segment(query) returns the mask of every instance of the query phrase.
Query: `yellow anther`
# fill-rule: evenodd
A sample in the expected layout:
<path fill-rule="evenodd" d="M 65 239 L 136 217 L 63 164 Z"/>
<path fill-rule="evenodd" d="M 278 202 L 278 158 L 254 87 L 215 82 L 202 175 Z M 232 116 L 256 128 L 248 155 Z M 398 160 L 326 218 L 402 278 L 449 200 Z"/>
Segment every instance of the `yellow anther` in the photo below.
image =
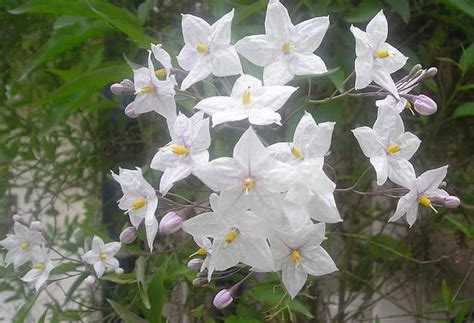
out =
<path fill-rule="evenodd" d="M 101 261 L 102 260 L 107 260 L 109 258 L 107 254 L 105 253 L 101 253 L 99 257 Z"/>
<path fill-rule="evenodd" d="M 399 152 L 401 149 L 400 145 L 396 144 L 392 144 L 387 148 L 387 152 L 393 154 Z"/>
<path fill-rule="evenodd" d="M 412 107 L 412 105 L 410 101 L 406 100 L 404 107 L 404 108 L 409 109 L 413 108 Z"/>
<path fill-rule="evenodd" d="M 137 198 L 139 199 L 135 199 L 132 204 L 131 208 L 134 209 L 138 209 L 144 206 L 146 202 L 147 201 L 143 198 Z"/>
<path fill-rule="evenodd" d="M 207 45 L 203 43 L 199 43 L 196 47 L 196 48 L 198 52 L 203 53 L 207 52 Z"/>
<path fill-rule="evenodd" d="M 163 69 L 159 69 L 155 71 L 155 75 L 158 77 L 164 77 L 168 74 L 167 73 L 166 69 L 162 68 Z"/>
<path fill-rule="evenodd" d="M 177 144 L 171 144 L 170 147 L 173 153 L 174 153 L 178 155 L 185 155 L 189 153 L 189 149 L 186 146 Z"/>
<path fill-rule="evenodd" d="M 385 49 L 380 49 L 382 50 L 377 50 L 374 55 L 377 58 L 381 58 L 379 59 L 385 58 L 389 56 L 389 51 Z"/>
<path fill-rule="evenodd" d="M 295 249 L 291 251 L 291 257 L 294 262 L 299 262 L 301 258 L 301 255 L 299 251 Z"/>
<path fill-rule="evenodd" d="M 44 263 L 35 263 L 33 267 L 34 269 L 43 270 L 45 269 L 45 267 Z"/>
<path fill-rule="evenodd" d="M 284 53 L 288 53 L 290 50 L 291 46 L 289 42 L 284 42 L 281 48 L 281 49 Z"/>
<path fill-rule="evenodd" d="M 250 189 L 252 189 L 255 185 L 255 181 L 254 179 L 249 177 L 244 180 L 242 186 L 245 190 L 245 194 L 248 194 Z"/>
<path fill-rule="evenodd" d="M 152 84 L 148 84 L 139 89 L 138 93 L 153 93 L 155 88 L 154 87 Z"/>
<path fill-rule="evenodd" d="M 236 229 L 233 229 L 227 233 L 226 232 L 225 238 L 225 242 L 228 244 L 234 241 L 239 234 L 240 233 L 238 229 L 234 228 Z"/>
<path fill-rule="evenodd" d="M 19 246 L 20 249 L 23 250 L 27 249 L 29 246 L 28 242 L 22 242 Z"/>
<path fill-rule="evenodd" d="M 438 212 L 433 206 L 430 199 L 425 195 L 419 195 L 418 198 L 419 203 L 425 207 L 431 208 L 435 213 L 439 213 Z"/>
<path fill-rule="evenodd" d="M 291 146 L 290 151 L 291 149 L 291 152 L 296 159 L 300 159 L 304 156 L 303 155 L 302 151 L 298 148 L 294 146 Z"/>
<path fill-rule="evenodd" d="M 243 92 L 242 99 L 242 104 L 245 105 L 249 105 L 251 102 L 251 92 L 248 90 L 247 90 Z"/>
<path fill-rule="evenodd" d="M 207 255 L 207 252 L 204 248 L 200 247 L 197 252 L 198 255 L 203 256 Z"/>

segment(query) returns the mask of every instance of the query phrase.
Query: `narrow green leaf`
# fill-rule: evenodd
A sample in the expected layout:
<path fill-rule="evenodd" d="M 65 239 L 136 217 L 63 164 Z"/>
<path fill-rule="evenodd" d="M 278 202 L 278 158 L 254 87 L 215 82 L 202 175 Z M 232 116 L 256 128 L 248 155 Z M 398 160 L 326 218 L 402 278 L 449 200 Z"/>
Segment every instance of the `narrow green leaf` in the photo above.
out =
<path fill-rule="evenodd" d="M 451 216 L 446 216 L 446 220 L 449 222 L 460 231 L 467 235 L 469 238 L 473 238 L 473 237 L 470 231 L 470 228 L 464 224 L 460 222 L 454 218 L 450 217 Z"/>
<path fill-rule="evenodd" d="M 380 234 L 372 237 L 371 242 L 368 247 L 370 253 L 377 258 L 381 260 L 385 260 L 388 258 L 403 259 L 403 255 L 410 256 L 410 252 L 405 245 L 404 245 L 399 241 L 386 234 Z"/>
<path fill-rule="evenodd" d="M 405 21 L 403 22 L 408 23 L 410 19 L 411 12 L 410 8 L 410 4 L 408 0 L 385 0 L 392 8 L 396 13 L 400 15 L 400 17 Z"/>
<path fill-rule="evenodd" d="M 453 115 L 454 118 L 465 117 L 470 117 L 474 116 L 474 101 L 472 102 L 467 102 L 457 107 Z"/>
<path fill-rule="evenodd" d="M 466 72 L 473 64 L 474 66 L 474 43 L 464 50 L 459 62 L 459 66 L 460 65 L 463 72 Z"/>
<path fill-rule="evenodd" d="M 448 63 L 452 64 L 456 66 L 460 69 L 462 70 L 461 65 L 452 59 L 447 57 L 436 57 L 437 60 Z"/>
<path fill-rule="evenodd" d="M 445 279 L 443 279 L 442 284 L 442 295 L 446 306 L 450 312 L 452 312 L 454 308 L 454 303 L 452 302 L 451 295 L 448 284 L 447 283 Z"/>
<path fill-rule="evenodd" d="M 149 309 L 151 308 L 150 301 L 148 295 L 148 287 L 145 274 L 146 272 L 146 259 L 142 256 L 141 256 L 136 260 L 135 265 L 135 270 L 137 281 L 137 282 L 139 289 L 139 293 L 141 297 L 143 303 L 146 308 Z"/>
<path fill-rule="evenodd" d="M 120 318 L 125 322 L 136 323 L 142 323 L 147 322 L 147 321 L 135 314 L 119 303 L 114 301 L 110 299 L 107 299 L 107 301 L 112 307 Z"/>
<path fill-rule="evenodd" d="M 26 303 L 22 305 L 15 315 L 15 318 L 13 319 L 13 323 L 22 323 L 26 320 L 31 309 L 35 303 L 40 293 L 36 292 L 34 292 L 34 293 L 30 295 L 26 301 Z"/>

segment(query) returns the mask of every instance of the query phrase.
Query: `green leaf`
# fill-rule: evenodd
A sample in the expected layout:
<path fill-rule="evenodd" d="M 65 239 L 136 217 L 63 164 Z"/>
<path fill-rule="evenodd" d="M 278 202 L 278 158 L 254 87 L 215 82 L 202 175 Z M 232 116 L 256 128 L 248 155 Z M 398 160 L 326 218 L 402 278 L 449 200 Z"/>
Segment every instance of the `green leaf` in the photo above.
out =
<path fill-rule="evenodd" d="M 40 293 L 36 292 L 34 292 L 34 293 L 30 295 L 26 301 L 26 303 L 22 305 L 18 311 L 17 311 L 13 320 L 13 323 L 21 323 L 25 322 L 31 309 L 35 303 Z"/>
<path fill-rule="evenodd" d="M 57 275 L 65 273 L 72 271 L 73 271 L 81 264 L 70 262 L 64 262 L 66 263 L 62 263 L 53 269 L 50 274 L 53 275 Z"/>
<path fill-rule="evenodd" d="M 400 15 L 400 17 L 405 21 L 403 22 L 408 23 L 410 19 L 411 12 L 410 8 L 410 4 L 408 0 L 385 0 L 392 8 L 396 13 Z"/>
<path fill-rule="evenodd" d="M 452 59 L 447 57 L 436 57 L 437 60 L 448 63 L 452 64 L 456 66 L 460 69 L 462 70 L 461 65 Z"/>
<path fill-rule="evenodd" d="M 386 234 L 381 234 L 371 237 L 370 243 L 368 247 L 368 251 L 375 257 L 381 260 L 385 260 L 388 258 L 404 259 L 402 255 L 410 256 L 410 252 L 405 245 L 404 245 L 399 241 Z"/>
<path fill-rule="evenodd" d="M 349 12 L 345 17 L 345 20 L 351 23 L 355 23 L 364 22 L 368 21 L 376 15 L 379 10 L 383 8 L 383 6 L 381 2 L 377 0 L 363 0 L 358 6 L 351 10 Z"/>
<path fill-rule="evenodd" d="M 472 102 L 467 102 L 457 107 L 454 112 L 453 116 L 454 118 L 465 117 L 470 117 L 474 116 L 474 101 Z"/>
<path fill-rule="evenodd" d="M 462 55 L 461 56 L 459 63 L 463 72 L 466 72 L 474 63 L 474 43 L 464 50 Z"/>
<path fill-rule="evenodd" d="M 474 1 L 472 0 L 442 0 L 444 3 L 461 11 L 473 18 L 474 18 Z"/>
<path fill-rule="evenodd" d="M 135 266 L 135 270 L 140 296 L 144 305 L 147 309 L 151 309 L 150 301 L 148 295 L 148 287 L 146 279 L 146 259 L 142 256 L 140 256 L 136 261 Z"/>
<path fill-rule="evenodd" d="M 46 308 L 46 309 L 38 320 L 37 323 L 44 323 L 45 321 L 48 310 L 48 308 Z"/>
<path fill-rule="evenodd" d="M 132 312 L 126 308 L 122 305 L 110 299 L 107 299 L 107 301 L 112 307 L 120 318 L 125 322 L 135 323 L 139 323 L 148 322 Z"/>
<path fill-rule="evenodd" d="M 443 279 L 442 284 L 442 293 L 443 299 L 447 308 L 451 313 L 454 309 L 454 304 L 451 299 L 449 287 L 445 279 Z"/>
<path fill-rule="evenodd" d="M 141 25 L 145 24 L 146 20 L 147 20 L 152 9 L 155 1 L 153 0 L 145 0 L 138 6 L 137 10 L 137 14 L 138 20 L 139 20 Z"/>
<path fill-rule="evenodd" d="M 111 274 L 107 274 L 101 277 L 101 280 L 111 281 L 112 282 L 120 284 L 128 284 L 137 282 L 136 275 L 136 274 L 132 272 L 133 273 L 125 273 L 121 275 Z"/>
<path fill-rule="evenodd" d="M 469 304 L 467 303 L 465 303 L 461 308 L 457 314 L 456 314 L 455 318 L 454 323 L 459 323 L 466 322 L 466 315 L 468 311 L 469 307 Z"/>

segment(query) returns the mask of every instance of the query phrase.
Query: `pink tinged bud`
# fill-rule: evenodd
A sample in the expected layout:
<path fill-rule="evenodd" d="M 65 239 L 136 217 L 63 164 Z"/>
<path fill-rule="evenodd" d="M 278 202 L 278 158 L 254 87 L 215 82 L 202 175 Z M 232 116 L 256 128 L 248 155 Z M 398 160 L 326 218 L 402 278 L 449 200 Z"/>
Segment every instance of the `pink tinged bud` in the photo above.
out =
<path fill-rule="evenodd" d="M 434 114 L 437 110 L 437 106 L 436 102 L 427 96 L 425 95 L 418 95 L 415 100 L 414 103 L 414 108 L 419 114 L 427 116 L 430 115 Z"/>
<path fill-rule="evenodd" d="M 159 224 L 159 229 L 160 233 L 167 235 L 169 235 L 174 233 L 178 231 L 182 228 L 183 222 L 182 218 L 176 213 L 176 212 L 172 211 L 166 214 L 161 220 Z"/>
<path fill-rule="evenodd" d="M 426 77 L 428 78 L 432 78 L 436 75 L 438 71 L 436 67 L 430 67 L 425 73 Z"/>
<path fill-rule="evenodd" d="M 124 271 L 122 268 L 118 268 L 114 270 L 114 273 L 117 275 L 121 275 L 125 272 Z"/>
<path fill-rule="evenodd" d="M 16 214 L 12 216 L 12 220 L 15 222 L 23 222 L 23 220 L 21 216 L 17 214 Z"/>
<path fill-rule="evenodd" d="M 461 202 L 459 198 L 455 196 L 449 196 L 444 199 L 444 206 L 448 208 L 455 208 L 459 207 Z"/>
<path fill-rule="evenodd" d="M 203 260 L 201 259 L 196 258 L 189 260 L 187 264 L 187 267 L 192 270 L 200 270 L 201 267 L 203 263 Z"/>
<path fill-rule="evenodd" d="M 124 88 L 125 94 L 133 94 L 135 91 L 134 82 L 128 79 L 124 79 L 124 80 L 120 82 L 120 85 Z"/>
<path fill-rule="evenodd" d="M 205 278 L 195 278 L 192 282 L 193 285 L 197 287 L 200 287 L 207 284 L 208 282 L 209 281 Z"/>
<path fill-rule="evenodd" d="M 125 115 L 131 118 L 136 118 L 140 115 L 135 112 L 135 107 L 133 102 L 132 101 L 125 109 Z"/>
<path fill-rule="evenodd" d="M 85 278 L 84 282 L 87 286 L 91 286 L 94 285 L 94 284 L 96 280 L 94 276 L 90 275 L 89 276 Z"/>
<path fill-rule="evenodd" d="M 228 289 L 223 289 L 217 293 L 213 301 L 213 305 L 217 308 L 219 309 L 223 309 L 227 307 L 233 302 L 233 298 L 231 293 Z"/>
<path fill-rule="evenodd" d="M 41 221 L 32 221 L 30 225 L 30 229 L 34 231 L 40 232 L 44 229 L 43 228 Z"/>
<path fill-rule="evenodd" d="M 110 86 L 110 90 L 113 94 L 118 95 L 123 95 L 125 91 L 125 89 L 122 85 L 118 83 L 115 83 Z"/>
<path fill-rule="evenodd" d="M 122 231 L 119 237 L 120 241 L 125 244 L 129 244 L 133 243 L 136 239 L 137 237 L 137 233 L 135 228 L 131 226 L 129 226 Z"/>

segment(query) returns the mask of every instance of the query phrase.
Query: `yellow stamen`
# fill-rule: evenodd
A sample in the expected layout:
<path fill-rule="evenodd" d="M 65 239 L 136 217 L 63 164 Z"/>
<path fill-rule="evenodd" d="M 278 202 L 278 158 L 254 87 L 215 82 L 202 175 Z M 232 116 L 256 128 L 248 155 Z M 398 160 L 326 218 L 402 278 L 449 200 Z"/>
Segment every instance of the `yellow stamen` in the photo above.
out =
<path fill-rule="evenodd" d="M 377 50 L 374 55 L 377 58 L 381 58 L 379 59 L 385 58 L 389 56 L 389 51 L 385 49 L 380 49 L 382 50 Z"/>
<path fill-rule="evenodd" d="M 419 203 L 425 207 L 431 208 L 437 215 L 438 211 L 433 207 L 430 199 L 425 195 L 419 195 L 418 197 Z"/>
<path fill-rule="evenodd" d="M 189 153 L 189 149 L 186 146 L 177 144 L 173 144 L 169 147 L 171 147 L 172 152 L 178 155 L 187 155 Z"/>
<path fill-rule="evenodd" d="M 299 262 L 301 258 L 301 255 L 299 251 L 295 249 L 291 251 L 291 257 L 294 262 Z"/>
<path fill-rule="evenodd" d="M 303 155 L 302 151 L 298 148 L 294 146 L 293 146 L 290 148 L 291 152 L 296 159 L 300 159 L 304 156 Z"/>
<path fill-rule="evenodd" d="M 203 53 L 207 52 L 207 45 L 203 43 L 199 43 L 196 47 L 196 48 L 198 52 Z"/>
<path fill-rule="evenodd" d="M 148 84 L 139 89 L 138 93 L 153 93 L 154 89 L 155 89 L 153 85 L 152 84 Z"/>
<path fill-rule="evenodd" d="M 105 253 L 101 253 L 99 257 L 101 261 L 102 260 L 107 260 L 109 258 L 107 254 Z"/>
<path fill-rule="evenodd" d="M 291 46 L 289 42 L 284 42 L 281 48 L 281 49 L 284 53 L 288 53 L 290 50 Z"/>
<path fill-rule="evenodd" d="M 147 201 L 143 198 L 139 198 L 135 200 L 134 200 L 131 207 L 133 209 L 138 209 L 144 206 L 146 202 Z"/>
<path fill-rule="evenodd" d="M 415 116 L 415 114 L 412 108 L 412 103 L 410 101 L 406 100 L 404 108 L 409 110 L 412 114 L 413 115 Z"/>
<path fill-rule="evenodd" d="M 393 154 L 399 152 L 401 149 L 400 145 L 396 144 L 392 144 L 387 148 L 387 152 Z"/>
<path fill-rule="evenodd" d="M 239 234 L 240 233 L 238 229 L 234 228 L 236 229 L 233 229 L 227 233 L 226 232 L 225 238 L 225 242 L 228 244 L 234 241 Z"/>
<path fill-rule="evenodd" d="M 242 104 L 245 105 L 249 105 L 251 102 L 251 94 L 249 90 L 248 90 L 244 91 L 244 92 L 242 96 Z"/>
<path fill-rule="evenodd" d="M 33 267 L 33 268 L 41 270 L 44 270 L 45 268 L 45 267 L 44 263 L 35 263 Z"/>
<path fill-rule="evenodd" d="M 158 77 L 165 77 L 167 74 L 166 69 L 162 68 L 163 69 L 159 69 L 155 71 L 155 75 Z"/>
<path fill-rule="evenodd" d="M 197 252 L 198 255 L 203 256 L 207 255 L 207 252 L 204 248 L 200 247 Z"/>
<path fill-rule="evenodd" d="M 19 246 L 20 249 L 23 250 L 27 249 L 29 246 L 28 242 L 22 242 Z"/>
<path fill-rule="evenodd" d="M 249 177 L 244 180 L 242 186 L 245 190 L 245 194 L 248 195 L 250 189 L 252 189 L 255 185 L 255 181 L 254 179 Z"/>

